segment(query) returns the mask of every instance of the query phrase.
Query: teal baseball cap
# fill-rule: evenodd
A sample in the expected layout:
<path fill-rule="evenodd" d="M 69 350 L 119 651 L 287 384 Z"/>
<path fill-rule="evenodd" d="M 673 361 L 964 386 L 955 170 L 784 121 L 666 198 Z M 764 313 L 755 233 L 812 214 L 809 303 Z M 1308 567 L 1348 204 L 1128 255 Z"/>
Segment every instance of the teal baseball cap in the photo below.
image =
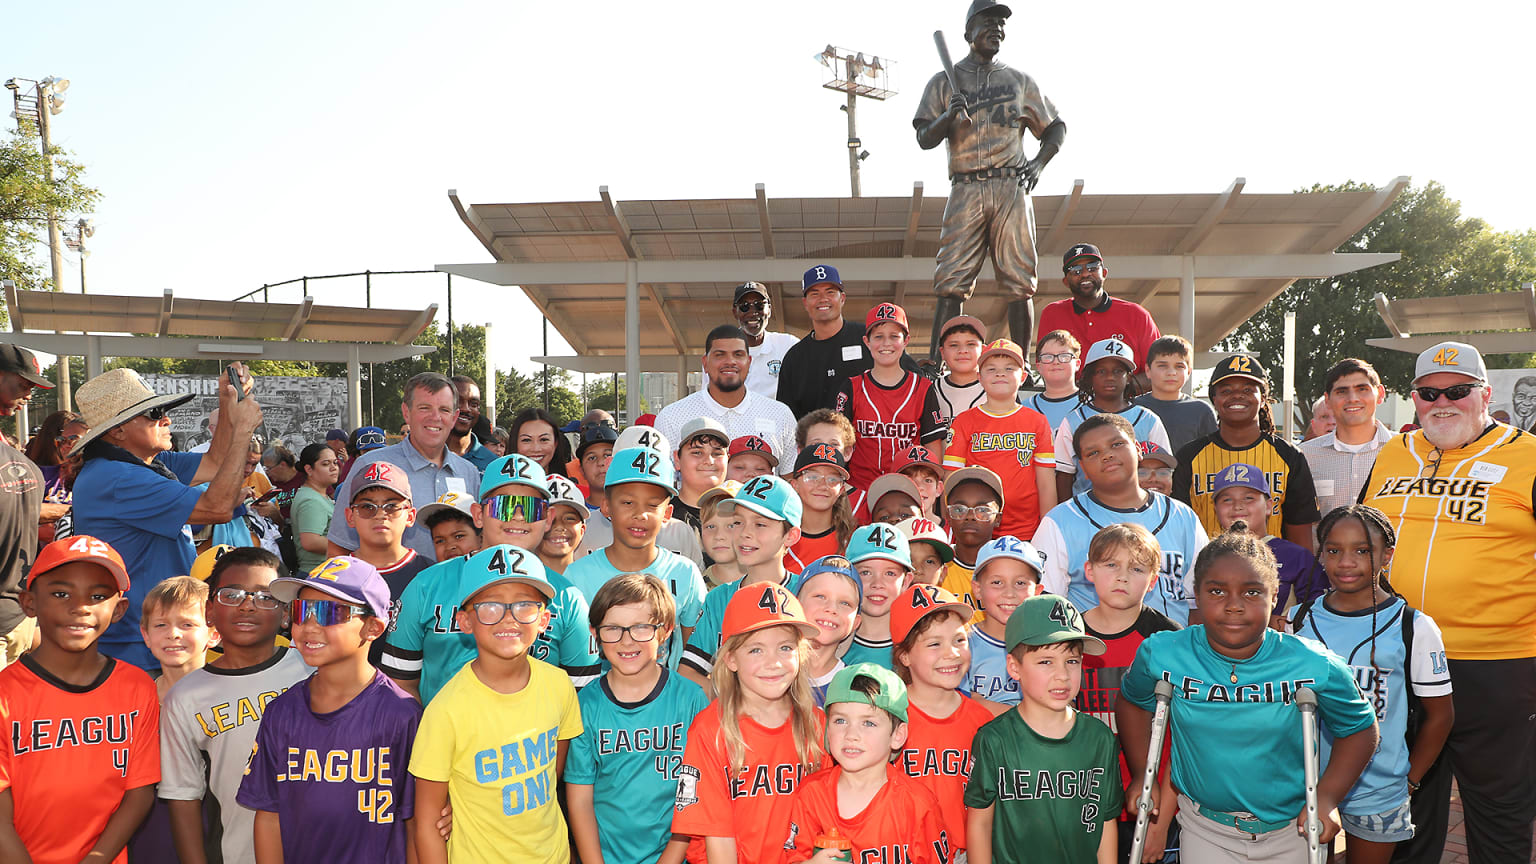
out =
<path fill-rule="evenodd" d="M 486 587 L 504 582 L 528 585 L 541 593 L 546 600 L 554 599 L 555 590 L 547 578 L 544 566 L 535 554 L 515 546 L 502 544 L 483 549 L 466 560 L 460 571 L 458 586 L 458 605 L 461 609 L 469 600 Z"/>
<path fill-rule="evenodd" d="M 1002 558 L 1017 560 L 1034 569 L 1038 578 L 1043 572 L 1045 564 L 1045 555 L 1028 542 L 1020 540 L 1010 535 L 1003 535 L 992 540 L 982 546 L 977 555 L 974 571 L 978 576 L 989 562 Z"/>
<path fill-rule="evenodd" d="M 911 570 L 913 566 L 907 537 L 897 527 L 881 523 L 875 523 L 854 529 L 847 547 L 847 558 L 851 564 L 856 565 L 866 560 L 881 559 L 893 561 Z"/>
<path fill-rule="evenodd" d="M 896 716 L 904 723 L 908 720 L 909 699 L 905 683 L 892 671 L 876 664 L 865 662 L 846 667 L 838 671 L 828 686 L 824 707 L 839 703 L 852 703 L 870 705 Z M 877 684 L 877 693 L 872 695 L 855 688 L 854 683 L 859 678 L 869 678 Z"/>
<path fill-rule="evenodd" d="M 775 475 L 764 475 L 748 479 L 732 498 L 720 501 L 717 505 L 717 512 L 728 514 L 739 506 L 768 517 L 786 522 L 792 527 L 799 528 L 802 522 L 803 506 L 798 495 L 788 482 Z"/>
<path fill-rule="evenodd" d="M 669 492 L 675 492 L 675 471 L 670 457 L 661 451 L 645 447 L 630 447 L 613 453 L 604 483 L 606 489 L 610 490 L 619 485 L 629 483 L 644 483 L 664 489 Z"/>
<path fill-rule="evenodd" d="M 511 484 L 525 485 L 538 490 L 545 498 L 549 496 L 546 472 L 535 462 L 522 454 L 509 454 L 494 461 L 482 472 L 478 498 L 482 500 L 498 487 Z"/>

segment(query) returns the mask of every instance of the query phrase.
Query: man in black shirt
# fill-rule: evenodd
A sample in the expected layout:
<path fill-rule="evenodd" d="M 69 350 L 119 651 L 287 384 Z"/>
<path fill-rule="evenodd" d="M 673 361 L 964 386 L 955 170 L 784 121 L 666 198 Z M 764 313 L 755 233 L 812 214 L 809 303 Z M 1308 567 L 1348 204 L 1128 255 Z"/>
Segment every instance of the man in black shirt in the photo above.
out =
<path fill-rule="evenodd" d="M 38 522 L 42 505 L 42 479 L 40 469 L 0 434 L 0 668 L 14 660 L 31 645 L 35 623 L 23 615 L 16 595 L 36 555 Z M 36 357 L 27 348 L 0 344 L 0 416 L 13 416 L 16 410 L 27 401 L 34 386 L 52 390 L 52 385 L 43 377 Z"/>

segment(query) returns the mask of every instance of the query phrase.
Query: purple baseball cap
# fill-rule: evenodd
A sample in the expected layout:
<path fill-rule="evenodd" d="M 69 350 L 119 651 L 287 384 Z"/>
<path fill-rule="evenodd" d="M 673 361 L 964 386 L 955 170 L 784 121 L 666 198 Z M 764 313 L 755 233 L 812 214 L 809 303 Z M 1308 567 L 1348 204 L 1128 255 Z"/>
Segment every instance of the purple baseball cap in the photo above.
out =
<path fill-rule="evenodd" d="M 343 601 L 364 606 L 376 617 L 388 619 L 391 607 L 391 593 L 387 582 L 374 566 L 363 560 L 350 556 L 337 556 L 326 560 L 304 576 L 281 577 L 272 581 L 270 588 L 272 594 L 285 604 L 293 602 L 303 588 L 311 588 Z"/>
<path fill-rule="evenodd" d="M 1268 497 L 1271 493 L 1267 480 L 1259 467 L 1245 463 L 1232 463 L 1217 474 L 1212 486 L 1212 498 L 1229 488 L 1238 487 L 1253 489 Z"/>

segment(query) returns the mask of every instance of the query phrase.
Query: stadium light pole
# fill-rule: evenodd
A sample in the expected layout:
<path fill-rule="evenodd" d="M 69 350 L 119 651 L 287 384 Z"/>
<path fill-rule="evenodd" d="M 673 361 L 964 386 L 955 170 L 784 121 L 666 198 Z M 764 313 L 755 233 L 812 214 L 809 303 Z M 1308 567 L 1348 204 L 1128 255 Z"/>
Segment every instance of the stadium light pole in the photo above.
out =
<path fill-rule="evenodd" d="M 861 197 L 860 163 L 869 157 L 869 151 L 863 149 L 856 128 L 857 98 L 861 96 L 882 102 L 897 93 L 893 80 L 894 61 L 876 56 L 867 61 L 862 53 L 839 48 L 830 44 L 812 58 L 828 70 L 822 85 L 826 89 L 835 90 L 846 94 L 846 104 L 838 107 L 847 114 L 847 146 L 852 197 Z"/>

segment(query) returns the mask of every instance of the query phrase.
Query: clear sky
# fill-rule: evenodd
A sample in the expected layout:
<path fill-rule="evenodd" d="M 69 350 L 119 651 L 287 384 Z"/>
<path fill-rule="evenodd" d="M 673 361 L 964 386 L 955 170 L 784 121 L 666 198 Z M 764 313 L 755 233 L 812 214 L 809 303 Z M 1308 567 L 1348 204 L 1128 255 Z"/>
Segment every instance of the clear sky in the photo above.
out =
<path fill-rule="evenodd" d="M 92 0 L 67 4 L 7 4 L 1 77 L 58 75 L 73 81 L 54 133 L 103 192 L 88 270 L 91 292 L 232 298 L 263 284 L 309 275 L 490 260 L 453 212 L 445 191 L 456 187 L 465 203 L 594 200 L 605 183 L 617 198 L 750 197 L 760 181 L 772 197 L 848 195 L 844 116 L 812 56 L 828 43 L 897 61 L 898 96 L 859 107 L 865 195 L 909 195 L 913 181 L 945 190 L 944 157 L 916 147 L 909 122 L 925 80 L 939 69 L 930 33 L 943 28 L 956 59 L 963 55 L 964 2 L 785 0 L 769 3 L 298 2 L 133 4 Z M 1508 231 L 1536 227 L 1536 172 L 1530 171 L 1532 70 L 1524 41 L 1536 27 L 1536 4 L 1500 2 L 1101 3 L 1017 3 L 1000 59 L 1035 76 L 1070 128 L 1066 143 L 1036 191 L 1061 195 L 1080 177 L 1092 193 L 1217 192 L 1241 175 L 1255 194 L 1354 180 L 1383 184 L 1399 174 L 1442 182 L 1470 214 Z M 533 369 L 527 357 L 538 353 L 538 317 L 519 291 L 455 280 L 455 320 L 495 323 L 499 365 Z M 442 299 L 442 275 L 375 280 L 375 305 L 409 308 Z M 311 287 L 318 303 L 362 303 L 359 280 Z M 65 290 L 79 290 L 76 258 L 66 252 Z"/>

